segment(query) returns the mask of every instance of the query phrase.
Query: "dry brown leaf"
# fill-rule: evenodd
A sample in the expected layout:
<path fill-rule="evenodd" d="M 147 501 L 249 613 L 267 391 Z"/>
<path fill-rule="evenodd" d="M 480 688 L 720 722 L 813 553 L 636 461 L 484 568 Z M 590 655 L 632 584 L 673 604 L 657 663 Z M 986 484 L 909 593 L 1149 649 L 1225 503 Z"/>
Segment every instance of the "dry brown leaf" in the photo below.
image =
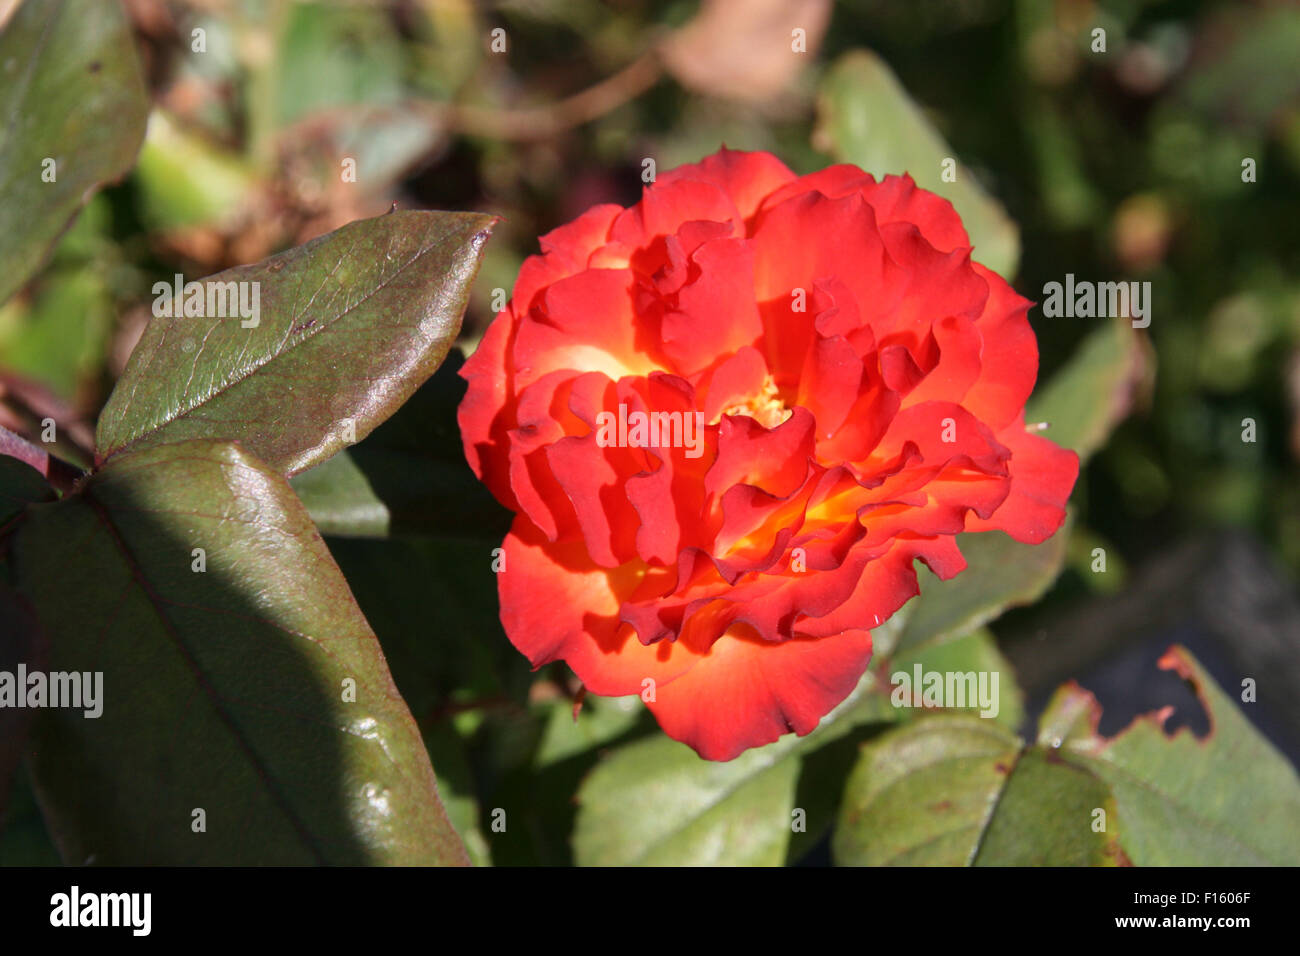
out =
<path fill-rule="evenodd" d="M 786 89 L 800 70 L 814 59 L 830 19 L 831 0 L 704 0 L 699 14 L 684 27 L 667 37 L 660 49 L 662 61 L 675 78 L 685 86 L 714 96 L 753 101 L 768 99 Z"/>

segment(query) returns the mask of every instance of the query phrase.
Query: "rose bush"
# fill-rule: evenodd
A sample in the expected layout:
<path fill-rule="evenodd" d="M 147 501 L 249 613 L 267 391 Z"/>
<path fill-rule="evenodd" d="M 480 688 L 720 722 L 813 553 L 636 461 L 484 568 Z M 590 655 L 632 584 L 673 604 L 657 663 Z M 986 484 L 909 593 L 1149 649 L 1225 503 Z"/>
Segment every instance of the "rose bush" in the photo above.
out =
<path fill-rule="evenodd" d="M 965 568 L 955 534 L 997 529 L 1022 542 L 1039 543 L 1058 530 L 1078 471 L 1078 457 L 1026 428 L 1023 409 L 1037 372 L 1037 349 L 1024 300 L 1003 279 L 972 260 L 968 236 L 950 204 L 901 176 L 877 180 L 849 164 L 798 177 L 770 154 L 726 151 L 662 175 L 631 208 L 602 204 L 541 239 L 542 253 L 525 261 L 509 302 L 462 371 L 470 386 L 458 413 L 468 461 L 498 499 L 516 513 L 499 582 L 502 621 L 511 641 L 537 666 L 562 658 L 596 695 L 642 695 L 665 731 L 709 759 L 725 760 L 790 731 L 805 734 L 854 687 L 872 657 L 871 632 L 917 593 L 916 558 L 944 579 Z"/>

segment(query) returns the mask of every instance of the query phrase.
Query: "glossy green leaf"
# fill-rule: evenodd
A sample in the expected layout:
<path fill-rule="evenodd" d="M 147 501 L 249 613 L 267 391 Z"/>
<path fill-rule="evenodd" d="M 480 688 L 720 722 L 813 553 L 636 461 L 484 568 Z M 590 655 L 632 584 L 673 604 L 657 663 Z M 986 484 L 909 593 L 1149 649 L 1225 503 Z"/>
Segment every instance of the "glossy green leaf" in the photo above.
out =
<path fill-rule="evenodd" d="M 1125 852 L 1136 865 L 1230 866 L 1235 865 L 1300 865 L 1300 779 L 1291 764 L 1244 718 L 1236 702 L 1222 691 L 1188 652 L 1175 646 L 1160 661 L 1161 668 L 1175 671 L 1192 684 L 1211 722 L 1210 734 L 1199 740 L 1187 728 L 1166 735 L 1163 712 L 1140 717 L 1116 737 L 1106 739 L 1095 732 L 1101 711 L 1092 695 L 1072 684 L 1060 689 L 1044 717 L 1046 730 L 1062 740 L 1061 756 L 1107 781 L 1115 796 L 1120 840 Z"/>
<path fill-rule="evenodd" d="M 1112 835 L 1093 829 L 1094 811 L 1112 809 L 1105 786 L 1088 772 L 1063 764 L 1056 755 L 1042 748 L 1024 748 L 1020 738 L 994 721 L 963 715 L 942 715 L 919 720 L 883 734 L 863 747 L 861 759 L 848 780 L 839 823 L 832 841 L 834 859 L 843 865 L 1102 865 L 1120 860 Z"/>
<path fill-rule="evenodd" d="M 324 534 L 355 537 L 380 537 L 388 535 L 429 534 L 482 538 L 497 546 L 509 529 L 512 515 L 496 501 L 467 465 L 456 416 L 457 408 L 466 391 L 466 382 L 457 374 L 464 360 L 454 348 L 434 376 L 362 443 L 295 477 L 290 482 Z"/>
<path fill-rule="evenodd" d="M 918 577 L 921 589 L 898 643 L 898 652 L 962 635 L 994 619 L 1009 607 L 1032 603 L 1050 587 L 1064 564 L 1070 524 L 1066 526 L 1040 545 L 1023 544 L 998 531 L 959 535 L 957 541 L 969 566 L 949 581 L 942 581 L 927 570 L 918 567 Z"/>
<path fill-rule="evenodd" d="M 129 25 L 117 0 L 43 0 L 21 3 L 0 35 L 0 224 L 0 303 L 8 299 L 39 269 L 54 242 L 95 189 L 124 175 L 133 163 L 144 134 L 148 103 Z M 52 159 L 54 182 L 42 177 Z"/>
<path fill-rule="evenodd" d="M 1075 450 L 1084 461 L 1103 445 L 1113 429 L 1128 414 L 1145 365 L 1144 353 L 1129 319 L 1118 319 L 1092 332 L 1080 345 L 1068 363 L 1044 386 L 1036 390 L 1026 407 L 1026 422 L 1046 422 L 1049 427 L 1042 433 L 1057 444 Z"/>
<path fill-rule="evenodd" d="M 576 863 L 584 865 L 780 865 L 786 860 L 797 821 L 810 830 L 830 823 L 809 817 L 809 808 L 795 805 L 803 763 L 813 752 L 843 737 L 857 725 L 888 722 L 899 717 L 868 673 L 855 691 L 806 738 L 790 734 L 769 745 L 749 750 L 730 762 L 705 761 L 688 747 L 660 734 L 621 747 L 591 773 L 578 791 L 579 810 L 573 842 Z"/>
<path fill-rule="evenodd" d="M 97 441 L 99 458 L 191 439 L 236 440 L 276 470 L 292 475 L 323 461 L 354 440 L 360 440 L 404 402 L 439 367 L 459 329 L 468 293 L 494 218 L 474 213 L 398 212 L 350 224 L 306 244 L 253 265 L 234 268 L 204 280 L 206 290 L 240 290 L 246 309 L 225 307 L 214 293 L 210 311 L 229 315 L 158 317 L 149 323 L 98 422 Z M 256 291 L 259 309 L 251 308 Z"/>
<path fill-rule="evenodd" d="M 466 855 L 439 802 L 435 779 L 415 723 L 393 683 L 378 644 L 312 522 L 281 476 L 235 444 L 192 440 L 115 458 L 70 498 L 31 508 L 12 541 L 11 572 L 16 588 L 30 599 L 50 640 L 52 671 L 103 672 L 100 717 L 83 716 L 84 708 L 42 709 L 33 723 L 30 761 L 39 796 L 65 860 L 114 864 L 462 863 Z"/>
<path fill-rule="evenodd" d="M 321 532 L 328 535 L 367 537 L 384 537 L 388 535 L 391 523 L 391 514 L 388 506 L 378 497 L 366 476 L 348 451 L 341 451 L 324 462 L 292 477 L 291 485 Z"/>
<path fill-rule="evenodd" d="M 1008 279 L 1015 274 L 1019 258 L 1019 230 L 998 201 L 989 196 L 976 181 L 973 174 L 958 163 L 954 182 L 943 182 L 943 161 L 957 156 L 899 82 L 889 66 L 873 52 L 855 49 L 838 58 L 824 78 L 819 96 L 819 138 L 839 161 L 852 162 L 877 178 L 892 174 L 909 173 L 918 185 L 950 200 L 963 222 L 974 248 L 973 258 Z"/>

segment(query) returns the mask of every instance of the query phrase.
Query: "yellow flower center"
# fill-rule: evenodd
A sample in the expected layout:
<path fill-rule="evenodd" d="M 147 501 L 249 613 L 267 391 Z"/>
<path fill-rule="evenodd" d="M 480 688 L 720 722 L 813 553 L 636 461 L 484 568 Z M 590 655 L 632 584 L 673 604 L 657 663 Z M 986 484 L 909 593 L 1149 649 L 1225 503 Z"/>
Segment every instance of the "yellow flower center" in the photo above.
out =
<path fill-rule="evenodd" d="M 783 423 L 792 415 L 792 411 L 785 406 L 780 397 L 778 387 L 769 373 L 759 392 L 745 401 L 724 408 L 718 420 L 724 415 L 746 415 L 757 421 L 766 428 L 771 429 Z"/>

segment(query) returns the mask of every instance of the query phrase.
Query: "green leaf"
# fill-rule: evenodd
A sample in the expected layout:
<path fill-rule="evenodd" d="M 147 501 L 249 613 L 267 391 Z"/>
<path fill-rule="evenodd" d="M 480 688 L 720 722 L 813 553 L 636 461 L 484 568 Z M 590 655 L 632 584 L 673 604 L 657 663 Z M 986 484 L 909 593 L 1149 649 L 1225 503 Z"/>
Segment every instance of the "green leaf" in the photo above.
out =
<path fill-rule="evenodd" d="M 0 643 L 0 673 L 0 679 L 16 681 L 20 666 L 29 672 L 43 670 L 48 650 L 47 643 L 28 602 L 5 582 L 5 564 L 0 563 Z M 14 706 L 14 701 L 7 701 L 0 708 L 0 821 L 5 818 L 11 779 L 22 759 L 27 731 L 33 714 L 32 710 Z"/>
<path fill-rule="evenodd" d="M 1108 782 L 1115 796 L 1121 845 L 1136 865 L 1232 866 L 1237 865 L 1300 865 L 1300 779 L 1288 761 L 1246 721 L 1232 698 L 1224 693 L 1185 649 L 1175 646 L 1159 661 L 1162 668 L 1175 671 L 1192 685 L 1212 724 L 1208 736 L 1199 740 L 1186 727 L 1169 736 L 1163 729 L 1166 712 L 1142 716 L 1115 738 L 1103 738 L 1095 732 L 1101 711 L 1092 695 L 1072 684 L 1059 690 L 1043 719 L 1045 731 L 1062 740 L 1060 755 Z"/>
<path fill-rule="evenodd" d="M 1162 729 L 1169 710 L 1138 718 L 1126 731 L 1109 740 L 1096 733 L 1101 711 L 1094 697 L 1073 683 L 1061 688 L 1041 718 L 1037 743 L 1030 746 L 994 722 L 964 715 L 930 717 L 888 732 L 866 745 L 848 783 L 833 850 L 837 862 L 850 864 L 1105 865 L 1295 865 L 1300 859 L 1300 781 L 1291 765 L 1257 733 L 1187 651 L 1174 646 L 1160 661 L 1162 668 L 1175 670 L 1192 684 L 1209 716 L 1212 732 L 1201 740 L 1185 728 L 1170 736 Z"/>
<path fill-rule="evenodd" d="M 391 517 L 389 509 L 375 492 L 365 474 L 348 451 L 341 451 L 324 462 L 291 478 L 291 485 L 321 532 L 328 535 L 367 537 L 386 537 L 390 531 Z"/>
<path fill-rule="evenodd" d="M 122 455 L 61 502 L 31 507 L 12 541 L 11 570 L 16 587 L 30 599 L 51 643 L 51 671 L 102 672 L 101 716 L 86 717 L 81 709 L 41 709 L 32 726 L 31 766 L 40 799 L 65 860 L 111 864 L 462 863 L 465 852 L 443 811 L 424 743 L 388 672 L 378 644 L 305 510 L 279 474 L 233 443 L 193 441 Z M 204 811 L 206 830 L 195 832 L 198 809 Z"/>
<path fill-rule="evenodd" d="M 169 230 L 211 224 L 226 226 L 237 220 L 248 200 L 258 198 L 254 173 L 245 159 L 184 128 L 160 108 L 150 116 L 147 133 L 133 178 L 143 219 L 152 230 Z"/>
<path fill-rule="evenodd" d="M 1067 524 L 1049 539 L 1038 545 L 1023 544 L 998 531 L 958 535 L 958 545 L 969 566 L 953 579 L 942 581 L 927 570 L 918 567 L 918 578 L 921 589 L 898 643 L 898 652 L 963 635 L 994 619 L 1009 607 L 1033 603 L 1050 587 L 1063 566 L 1069 534 L 1069 520 Z"/>
<path fill-rule="evenodd" d="M 976 717 L 944 716 L 919 721 L 892 731 L 863 747 L 862 757 L 848 781 L 832 848 L 836 862 L 843 865 L 963 865 L 973 860 L 980 835 L 1020 749 L 1020 738 L 996 724 Z"/>
<path fill-rule="evenodd" d="M 549 705 L 541 739 L 534 757 L 534 765 L 540 768 L 562 761 L 613 741 L 635 728 L 647 712 L 637 696 L 608 698 L 591 695 L 585 699 L 575 719 L 572 705 L 565 701 L 556 701 Z"/>
<path fill-rule="evenodd" d="M 463 742 L 449 721 L 421 720 L 420 727 L 430 758 L 438 768 L 439 791 L 449 819 L 464 842 L 469 858 L 475 866 L 487 866 L 492 864 L 490 847 L 481 827 L 481 814 L 475 790 L 472 770 L 467 760 Z"/>
<path fill-rule="evenodd" d="M 74 400 L 80 386 L 101 373 L 113 326 L 113 300 L 102 271 L 95 264 L 79 263 L 67 266 L 53 265 L 34 283 L 28 296 L 12 300 L 0 309 L 0 362 L 6 369 L 39 381 L 64 400 Z"/>
<path fill-rule="evenodd" d="M 28 775 L 24 767 L 20 766 L 12 781 L 8 805 L 0 822 L 0 866 L 59 866 L 61 861 L 48 833 L 33 793 Z"/>
<path fill-rule="evenodd" d="M 805 759 L 860 725 L 897 720 L 899 715 L 868 674 L 850 696 L 826 717 L 812 733 L 802 738 L 790 734 L 769 745 L 749 750 L 730 762 L 705 761 L 688 747 L 660 734 L 620 748 L 590 774 L 578 792 L 579 811 L 573 841 L 576 862 L 581 865 L 782 865 L 789 851 L 798 808 L 807 812 L 804 824 L 810 830 L 829 824 L 796 805 L 796 795 Z"/>
<path fill-rule="evenodd" d="M 507 697 L 524 702 L 531 677 L 531 664 L 508 641 L 500 624 L 495 575 L 491 571 L 492 551 L 501 542 L 445 538 L 419 538 L 384 540 L 331 538 L 330 547 L 358 603 L 378 637 L 399 689 L 411 708 L 421 718 L 459 698 Z"/>
<path fill-rule="evenodd" d="M 394 31 L 391 18 L 378 9 L 310 2 L 292 4 L 286 11 L 286 21 L 278 40 L 275 95 L 279 124 L 287 124 L 314 111 L 347 104 L 395 103 L 403 94 L 402 74 L 407 50 Z"/>
<path fill-rule="evenodd" d="M 526 706 L 510 701 L 490 701 L 474 712 L 461 712 L 454 720 L 462 736 L 469 739 L 484 816 L 501 811 L 500 826 L 485 827 L 495 865 L 530 865 L 573 866 L 570 840 L 577 811 L 574 795 L 583 779 L 606 753 L 652 730 L 655 724 L 639 698 L 604 698 L 588 695 L 574 721 L 574 702 L 544 676 L 534 684 L 533 697 Z"/>
<path fill-rule="evenodd" d="M 1018 729 L 1024 719 L 1024 696 L 1017 683 L 1010 663 L 1000 651 L 991 632 L 982 628 L 957 637 L 920 644 L 902 652 L 889 661 L 887 668 L 892 681 L 899 685 L 901 676 L 905 675 L 916 701 L 923 703 L 924 675 L 919 685 L 916 679 L 916 667 L 920 667 L 920 674 L 974 673 L 977 679 L 975 696 L 964 699 L 962 709 L 978 711 L 1012 731 Z M 979 697 L 978 678 L 981 673 L 990 675 L 985 686 L 989 693 L 989 707 L 984 709 Z M 964 697 L 970 686 L 963 684 L 959 686 Z M 991 682 L 995 674 L 997 682 L 995 689 Z"/>
<path fill-rule="evenodd" d="M 122 452 L 193 439 L 236 440 L 277 471 L 292 475 L 323 461 L 354 440 L 360 440 L 404 402 L 439 366 L 458 331 L 469 290 L 494 218 L 476 213 L 398 212 L 354 223 L 257 264 L 235 268 L 204 280 L 209 283 L 242 283 L 250 314 L 253 290 L 257 290 L 261 314 L 244 319 L 236 307 L 230 317 L 164 317 L 151 320 L 102 414 L 97 431 L 98 455 L 102 461 Z"/>
<path fill-rule="evenodd" d="M 148 102 L 129 24 L 117 0 L 45 0 L 20 4 L 0 36 L 0 112 L 4 125 L 0 138 L 0 260 L 6 265 L 0 275 L 0 304 L 8 299 L 38 270 L 54 242 L 96 188 L 125 174 L 133 163 L 144 134 Z M 48 183 L 42 175 L 46 158 L 54 160 L 55 180 Z"/>
<path fill-rule="evenodd" d="M 1037 747 L 1025 751 L 1016 764 L 983 833 L 978 852 L 973 861 L 975 866 L 1116 866 L 1125 862 L 1114 834 L 1115 804 L 1105 784 L 1094 776 L 1060 760 L 1052 751 Z M 1097 830 L 1105 820 L 1109 831 Z"/>
<path fill-rule="evenodd" d="M 1112 837 L 1092 829 L 1094 809 L 1108 809 L 1106 787 L 1085 771 L 1065 765 L 1044 749 L 1025 749 L 1021 739 L 993 721 L 965 715 L 945 715 L 922 719 L 883 734 L 863 747 L 861 758 L 848 781 L 831 850 L 838 865 L 1101 865 L 1119 861 Z"/>
<path fill-rule="evenodd" d="M 468 385 L 457 373 L 465 360 L 455 348 L 431 379 L 362 443 L 291 479 L 291 483 L 323 533 L 354 537 L 377 537 L 415 533 L 477 537 L 497 545 L 508 531 L 512 515 L 496 501 L 467 464 L 456 417 L 457 409 Z"/>
<path fill-rule="evenodd" d="M 628 745 L 595 770 L 579 790 L 580 809 L 573 841 L 578 865 L 722 865 L 779 866 L 785 861 L 801 762 L 790 753 L 796 746 L 784 741 L 748 751 L 726 764 L 701 760 L 691 749 L 662 735 Z"/>
<path fill-rule="evenodd" d="M 1018 229 L 1000 204 L 980 187 L 971 172 L 958 164 L 954 183 L 942 181 L 943 161 L 957 156 L 905 90 L 887 64 L 871 51 L 853 50 L 840 57 L 826 74 L 819 93 L 817 138 L 838 160 L 854 163 L 879 179 L 885 175 L 909 173 L 918 185 L 950 200 L 958 213 L 974 246 L 974 259 L 1008 279 L 1015 274 L 1020 253 Z"/>
<path fill-rule="evenodd" d="M 9 442 L 24 440 L 0 427 L 0 536 L 5 533 L 10 522 L 30 504 L 54 499 L 54 492 L 39 471 L 34 467 L 10 455 L 6 450 Z M 39 454 L 39 449 L 31 448 L 32 454 Z"/>
<path fill-rule="evenodd" d="M 1044 435 L 1057 444 L 1075 450 L 1084 461 L 1103 445 L 1115 426 L 1126 417 L 1132 405 L 1134 394 L 1145 371 L 1145 357 L 1130 319 L 1122 318 L 1093 331 L 1078 348 L 1070 360 L 1046 385 L 1035 392 L 1026 406 L 1026 422 L 1048 422 Z"/>

